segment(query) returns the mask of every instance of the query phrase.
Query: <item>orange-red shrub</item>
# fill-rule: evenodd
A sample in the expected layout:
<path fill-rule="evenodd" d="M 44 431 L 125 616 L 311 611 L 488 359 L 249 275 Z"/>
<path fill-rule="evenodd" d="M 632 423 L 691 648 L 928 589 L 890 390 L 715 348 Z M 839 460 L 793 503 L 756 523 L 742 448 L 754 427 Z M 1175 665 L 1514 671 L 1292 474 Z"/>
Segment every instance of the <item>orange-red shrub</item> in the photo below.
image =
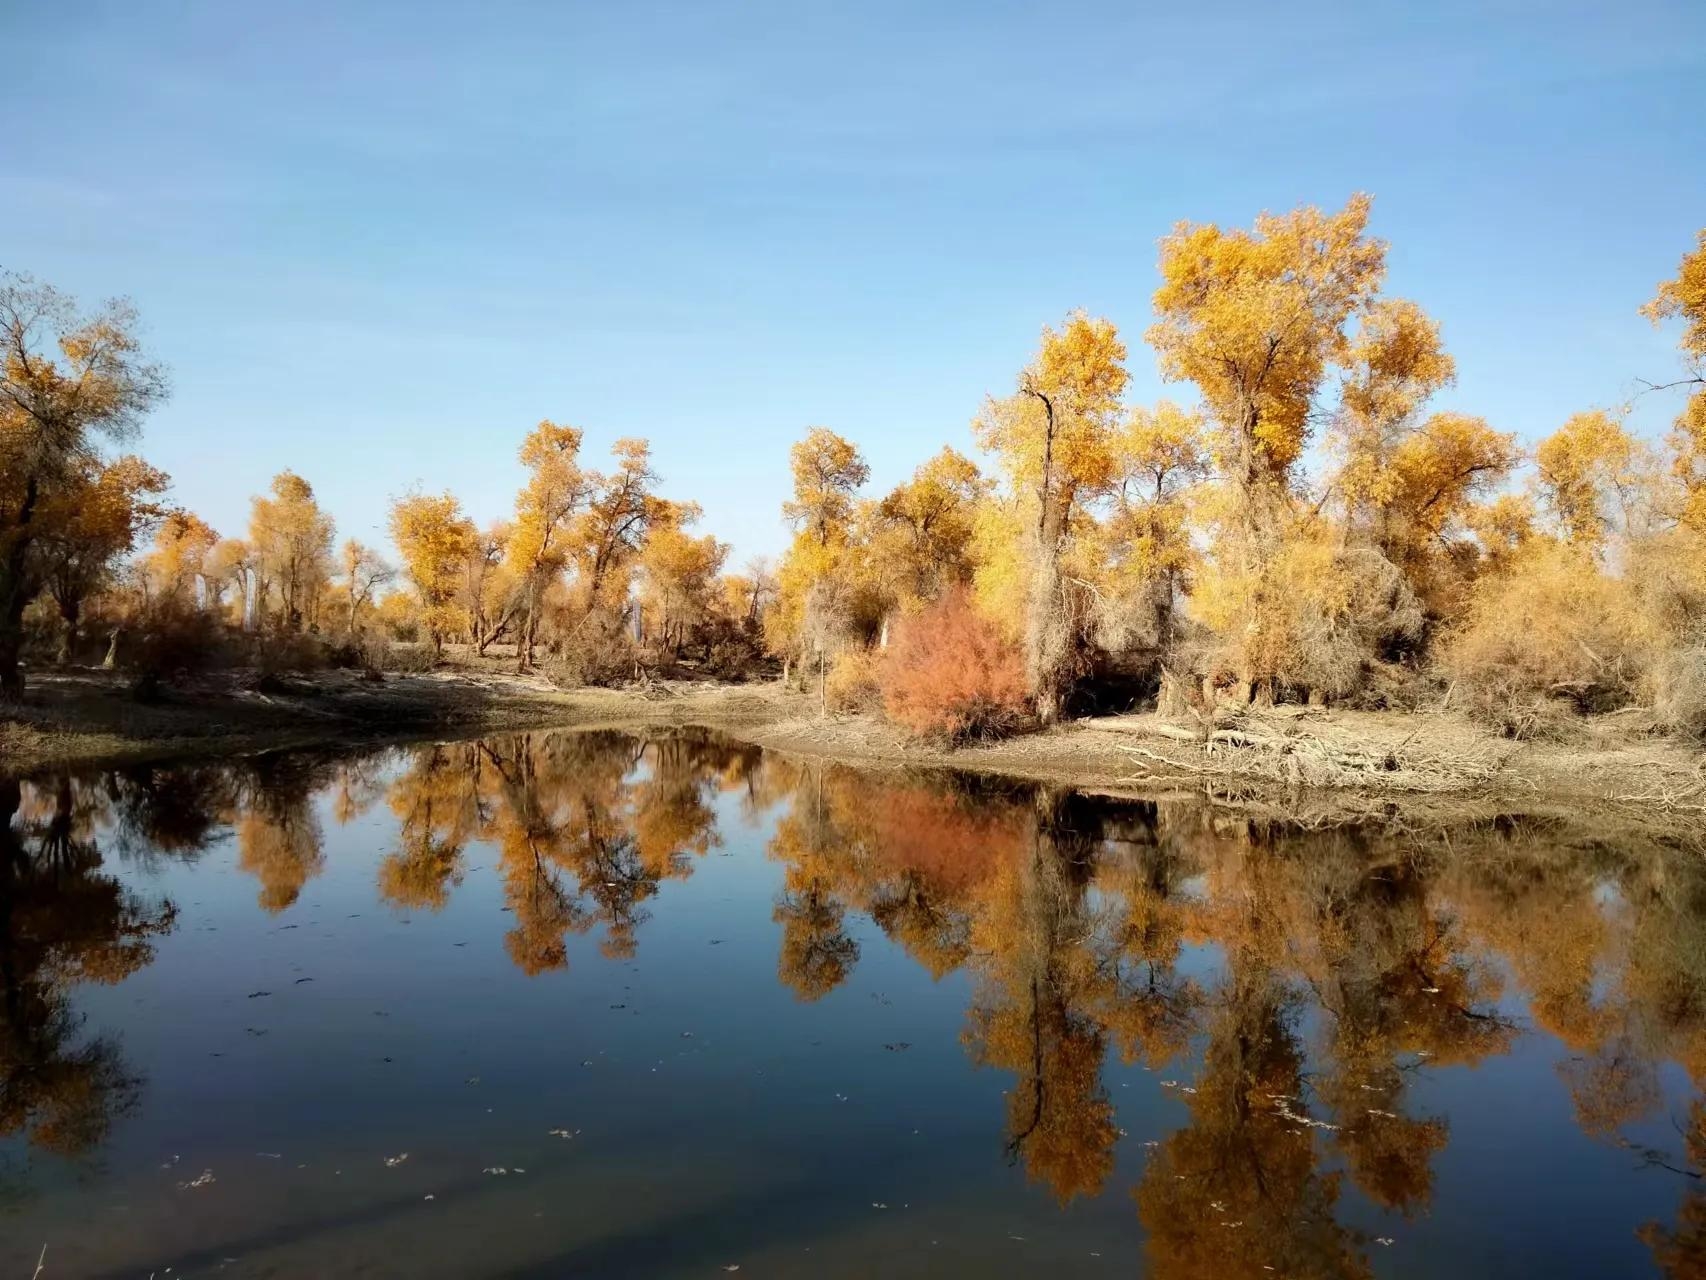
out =
<path fill-rule="evenodd" d="M 1013 730 L 1026 715 L 1027 691 L 1020 654 L 998 629 L 975 610 L 965 592 L 956 589 L 916 617 L 904 621 L 880 668 L 879 681 L 887 719 L 917 734 L 953 742 L 1000 736 Z"/>

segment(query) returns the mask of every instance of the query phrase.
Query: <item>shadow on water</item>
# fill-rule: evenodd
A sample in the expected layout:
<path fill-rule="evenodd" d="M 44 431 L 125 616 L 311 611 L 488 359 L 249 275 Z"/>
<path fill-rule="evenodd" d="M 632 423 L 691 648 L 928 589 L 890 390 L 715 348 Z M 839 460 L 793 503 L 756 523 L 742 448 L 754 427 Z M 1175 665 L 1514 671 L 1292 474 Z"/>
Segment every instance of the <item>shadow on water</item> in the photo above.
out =
<path fill-rule="evenodd" d="M 1004 1086 L 997 1153 L 1060 1207 L 1120 1196 L 1141 1230 L 1149 1273 L 1166 1277 L 1373 1274 L 1393 1225 L 1464 1212 L 1440 1179 L 1464 1176 L 1451 1111 L 1485 1112 L 1476 1068 L 1506 1062 L 1524 1090 L 1559 1096 L 1575 1133 L 1617 1154 L 1647 1215 L 1621 1224 L 1619 1239 L 1671 1276 L 1699 1274 L 1706 1257 L 1706 866 L 1657 844 L 1578 837 L 1565 824 L 1514 817 L 1461 829 L 1380 823 L 1310 830 L 1189 800 L 1121 801 L 960 775 L 899 776 L 774 756 L 695 729 L 638 738 L 615 732 L 543 732 L 356 754 L 285 753 L 220 766 L 163 764 L 0 786 L 0 1140 L 13 1150 L 17 1196 L 30 1188 L 35 1157 L 78 1163 L 94 1179 L 103 1144 L 147 1096 L 117 1030 L 89 1026 L 77 1010 L 80 989 L 120 983 L 148 965 L 175 928 L 177 908 L 135 886 L 227 847 L 262 919 L 289 911 L 328 869 L 328 829 L 368 821 L 389 841 L 373 863 L 372 894 L 395 909 L 428 916 L 453 910 L 476 876 L 501 898 L 502 946 L 515 979 L 551 980 L 587 935 L 609 965 L 635 962 L 659 905 L 745 829 L 760 833 L 768 888 L 740 900 L 748 929 L 774 938 L 775 978 L 801 1007 L 825 1004 L 871 962 L 872 933 L 927 986 L 952 977 L 964 983 L 960 1074 L 993 1071 Z M 623 1273 L 718 1260 L 733 1221 L 778 1242 L 808 1242 L 842 1226 L 843 1178 L 830 1168 L 772 1185 L 722 1188 L 712 1199 L 550 1254 L 550 1264 L 492 1262 L 494 1274 Z M 1122 1111 L 1109 1076 L 1130 1069 L 1153 1073 L 1176 1111 L 1134 1164 L 1121 1163 Z M 402 1200 L 246 1234 L 177 1259 L 181 1269 L 387 1218 Z M 1554 1239 L 1521 1264 L 1568 1256 L 1579 1242 Z"/>

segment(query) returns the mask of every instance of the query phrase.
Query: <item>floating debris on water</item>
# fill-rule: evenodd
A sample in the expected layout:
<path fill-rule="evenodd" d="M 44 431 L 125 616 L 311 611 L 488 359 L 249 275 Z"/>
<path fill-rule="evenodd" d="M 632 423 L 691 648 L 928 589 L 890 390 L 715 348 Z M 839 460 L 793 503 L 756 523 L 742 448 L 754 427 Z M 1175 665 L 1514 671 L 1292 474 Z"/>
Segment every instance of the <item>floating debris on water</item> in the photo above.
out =
<path fill-rule="evenodd" d="M 180 1191 L 199 1188 L 213 1183 L 216 1179 L 211 1170 L 205 1170 L 199 1175 L 190 1181 L 180 1182 L 176 1185 Z"/>
<path fill-rule="evenodd" d="M 395 1167 L 406 1161 L 409 1157 L 409 1153 L 405 1152 L 392 1157 L 386 1157 L 384 1161 L 386 1167 Z"/>
<path fill-rule="evenodd" d="M 1329 1131 L 1338 1131 L 1340 1126 L 1298 1113 L 1291 1108 L 1287 1099 L 1278 1099 L 1277 1113 L 1283 1118 L 1304 1126 Z"/>

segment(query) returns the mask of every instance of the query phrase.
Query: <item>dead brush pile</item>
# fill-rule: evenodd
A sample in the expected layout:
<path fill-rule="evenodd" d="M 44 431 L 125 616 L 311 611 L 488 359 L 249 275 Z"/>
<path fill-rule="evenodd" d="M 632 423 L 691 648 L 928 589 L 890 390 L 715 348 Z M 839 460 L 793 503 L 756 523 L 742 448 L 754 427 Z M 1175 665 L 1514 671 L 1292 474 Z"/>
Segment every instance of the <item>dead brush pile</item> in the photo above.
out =
<path fill-rule="evenodd" d="M 1127 782 L 1144 783 L 1177 778 L 1180 774 L 1268 782 L 1297 787 L 1346 788 L 1424 794 L 1468 791 L 1494 780 L 1517 747 L 1510 743 L 1490 742 L 1470 732 L 1454 736 L 1435 725 L 1426 742 L 1417 742 L 1420 730 L 1391 742 L 1353 733 L 1313 711 L 1280 709 L 1267 712 L 1222 709 L 1189 727 L 1155 722 L 1142 725 L 1141 732 L 1179 744 L 1164 751 L 1130 743 L 1121 749 L 1143 762 Z"/>

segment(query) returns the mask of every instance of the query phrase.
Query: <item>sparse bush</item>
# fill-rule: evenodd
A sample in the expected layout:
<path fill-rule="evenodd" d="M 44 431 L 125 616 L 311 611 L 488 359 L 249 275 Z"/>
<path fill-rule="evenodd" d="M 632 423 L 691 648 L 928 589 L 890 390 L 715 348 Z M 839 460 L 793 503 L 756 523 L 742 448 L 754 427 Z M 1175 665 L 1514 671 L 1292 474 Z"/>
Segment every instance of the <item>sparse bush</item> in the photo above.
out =
<path fill-rule="evenodd" d="M 549 673 L 552 681 L 565 686 L 615 686 L 633 679 L 637 669 L 637 649 L 622 618 L 606 609 L 597 609 L 585 618 L 579 626 L 563 637 L 560 653 L 551 664 Z"/>
<path fill-rule="evenodd" d="M 1028 702 L 1022 659 L 1016 647 L 988 620 L 978 613 L 964 592 L 956 589 L 932 607 L 901 625 L 880 666 L 879 677 L 885 714 L 893 722 L 919 735 L 949 742 L 999 737 L 1014 730 L 1025 718 Z"/>
<path fill-rule="evenodd" d="M 853 649 L 838 655 L 833 661 L 827 674 L 825 688 L 825 700 L 828 709 L 836 712 L 855 713 L 874 709 L 880 704 L 882 695 L 878 680 L 878 672 L 881 661 L 879 653 L 864 649 Z"/>

